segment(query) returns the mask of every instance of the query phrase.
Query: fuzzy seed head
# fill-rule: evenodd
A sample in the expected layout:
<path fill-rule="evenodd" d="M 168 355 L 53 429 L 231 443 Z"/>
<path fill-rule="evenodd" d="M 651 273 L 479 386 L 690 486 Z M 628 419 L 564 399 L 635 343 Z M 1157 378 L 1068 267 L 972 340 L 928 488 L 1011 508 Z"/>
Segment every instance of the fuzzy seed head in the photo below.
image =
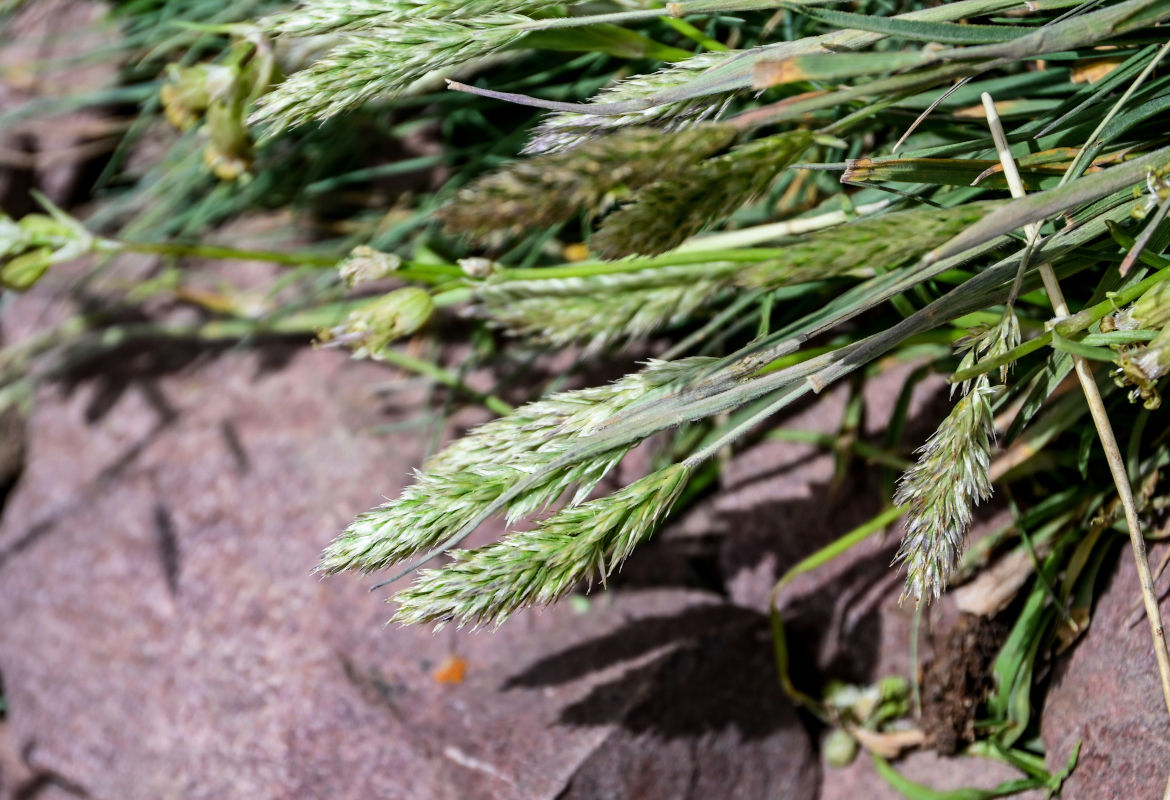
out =
<path fill-rule="evenodd" d="M 650 361 L 644 370 L 604 386 L 559 393 L 515 410 L 512 414 L 479 426 L 432 457 L 398 498 L 359 517 L 324 550 L 318 570 L 330 573 L 353 569 L 365 572 L 381 569 L 428 550 L 480 519 L 485 509 L 518 484 L 539 473 L 543 477 L 508 503 L 507 519 L 511 523 L 543 509 L 573 488 L 568 507 L 582 504 L 599 481 L 619 462 L 632 445 L 625 445 L 556 470 L 545 468 L 613 419 L 682 386 L 692 384 L 710 373 L 717 359 L 691 358 L 670 362 Z"/>
<path fill-rule="evenodd" d="M 633 254 L 654 255 L 670 250 L 705 228 L 725 218 L 766 191 L 780 172 L 797 159 L 811 143 L 811 133 L 797 130 L 775 135 L 739 146 L 726 154 L 700 162 L 677 178 L 667 178 L 651 185 L 637 194 L 632 202 L 610 215 L 590 242 L 590 248 L 604 258 L 613 259 Z"/>
<path fill-rule="evenodd" d="M 520 161 L 480 179 L 462 190 L 437 214 L 450 232 L 468 234 L 481 241 L 498 232 L 516 233 L 526 228 L 550 226 L 570 219 L 575 213 L 597 214 L 631 192 L 665 177 L 685 173 L 696 161 L 729 145 L 738 136 L 734 128 L 721 125 L 707 125 L 669 134 L 650 128 L 628 128 L 570 149 Z"/>
<path fill-rule="evenodd" d="M 524 152 L 531 154 L 550 153 L 570 148 L 621 129 L 633 127 L 652 127 L 665 132 L 676 131 L 705 121 L 718 119 L 732 99 L 733 93 L 721 93 L 709 96 L 676 101 L 669 100 L 671 91 L 683 87 L 705 71 L 730 60 L 734 54 L 708 52 L 697 55 L 653 73 L 635 76 L 621 81 L 599 93 L 592 102 L 598 106 L 616 103 L 645 103 L 645 109 L 621 114 L 592 114 L 587 104 L 580 112 L 561 112 L 549 115 L 537 127 Z"/>
<path fill-rule="evenodd" d="M 907 576 L 905 596 L 912 596 L 916 601 L 937 599 L 946 585 L 949 576 L 958 563 L 972 516 L 972 507 L 991 496 L 989 472 L 993 422 L 991 398 L 995 391 L 985 376 L 980 377 L 971 391 L 958 401 L 948 416 L 918 453 L 918 460 L 901 478 L 895 498 L 897 504 L 908 504 L 905 533 L 896 559 L 905 565 Z"/>
<path fill-rule="evenodd" d="M 564 509 L 539 523 L 533 531 L 513 533 L 504 540 L 477 550 L 452 551 L 452 562 L 442 568 L 423 570 L 415 584 L 392 599 L 400 604 L 393 621 L 409 624 L 436 622 L 438 628 L 454 620 L 461 626 L 498 625 L 517 610 L 534 605 L 547 605 L 563 597 L 585 579 L 597 576 L 603 583 L 668 514 L 686 484 L 690 470 L 684 464 L 676 464 L 645 477 L 611 495 Z"/>
<path fill-rule="evenodd" d="M 637 272 L 554 280 L 512 281 L 485 284 L 477 290 L 473 312 L 513 335 L 527 338 L 554 347 L 581 345 L 591 354 L 613 346 L 638 341 L 670 325 L 682 323 L 730 287 L 736 265 L 705 264 L 700 267 L 667 267 Z"/>

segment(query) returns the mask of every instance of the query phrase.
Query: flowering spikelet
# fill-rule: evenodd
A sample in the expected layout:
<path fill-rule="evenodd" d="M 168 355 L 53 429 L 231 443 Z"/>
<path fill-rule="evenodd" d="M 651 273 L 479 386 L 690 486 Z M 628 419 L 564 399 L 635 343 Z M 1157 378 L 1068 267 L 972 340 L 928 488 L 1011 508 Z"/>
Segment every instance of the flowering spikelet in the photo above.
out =
<path fill-rule="evenodd" d="M 347 346 L 353 349 L 355 357 L 362 358 L 373 357 L 394 341 L 418 331 L 434 314 L 435 306 L 430 293 L 420 287 L 408 286 L 393 291 L 365 303 L 353 311 L 338 326 L 318 332 L 318 342 L 332 346 Z"/>
<path fill-rule="evenodd" d="M 772 288 L 838 276 L 856 270 L 871 270 L 876 267 L 889 268 L 917 257 L 949 239 L 985 215 L 995 203 L 971 202 L 949 209 L 923 208 L 874 216 L 813 233 L 785 244 L 781 257 L 744 266 L 736 273 L 735 284 L 747 288 Z"/>
<path fill-rule="evenodd" d="M 670 362 L 650 362 L 646 369 L 605 386 L 560 393 L 522 407 L 511 414 L 478 427 L 430 459 L 412 484 L 396 499 L 359 517 L 325 549 L 318 569 L 330 573 L 351 569 L 371 572 L 435 547 L 478 517 L 504 493 L 548 465 L 621 412 L 626 411 L 658 390 L 695 381 L 708 371 L 715 359 L 694 358 Z M 627 445 L 549 473 L 543 480 L 513 500 L 506 511 L 510 523 L 546 506 L 572 486 L 577 487 L 569 505 L 579 504 L 632 445 Z"/>
<path fill-rule="evenodd" d="M 313 120 L 324 120 L 380 97 L 392 97 L 405 91 L 416 81 L 432 71 L 456 66 L 470 59 L 490 54 L 516 42 L 527 33 L 517 26 L 530 21 L 527 17 L 511 14 L 493 14 L 471 20 L 413 18 L 408 22 L 369 29 L 347 35 L 321 59 L 291 76 L 260 100 L 260 107 L 251 121 L 270 125 L 267 135 Z"/>
<path fill-rule="evenodd" d="M 690 469 L 683 464 L 676 464 L 640 479 L 613 494 L 563 510 L 540 522 L 534 530 L 510 534 L 506 539 L 480 549 L 453 551 L 453 561 L 440 569 L 423 570 L 415 584 L 394 597 L 400 606 L 393 620 L 404 623 L 447 622 L 458 619 L 460 625 L 500 624 L 518 608 L 552 603 L 573 589 L 582 579 L 597 575 L 604 582 L 669 512 L 688 480 Z"/>
<path fill-rule="evenodd" d="M 604 258 L 617 258 L 632 254 L 652 255 L 670 250 L 704 228 L 730 215 L 765 191 L 780 172 L 799 157 L 811 142 L 812 134 L 798 130 L 772 136 L 742 145 L 723 155 L 700 162 L 681 176 L 660 181 L 639 192 L 633 202 L 610 215 L 590 242 L 591 248 Z"/>
<path fill-rule="evenodd" d="M 990 497 L 992 491 L 989 473 L 991 444 L 995 435 L 991 398 L 998 392 L 985 374 L 972 380 L 958 385 L 963 395 L 948 416 L 918 453 L 919 459 L 901 478 L 895 498 L 897 505 L 908 504 L 905 533 L 896 559 L 907 564 L 907 586 L 903 597 L 938 599 L 961 555 L 963 543 L 970 524 L 973 506 Z M 1015 312 L 1009 309 L 995 326 L 978 330 L 957 342 L 956 347 L 965 352 L 958 369 L 966 369 L 982 359 L 998 357 L 1020 343 L 1020 328 Z M 1001 380 L 1006 380 L 1007 365 L 1001 369 Z"/>
<path fill-rule="evenodd" d="M 878 267 L 891 268 L 921 255 L 985 214 L 989 203 L 971 203 L 952 209 L 918 209 L 868 218 L 786 242 L 779 257 L 751 264 L 730 262 L 654 268 L 631 272 L 562 279 L 486 281 L 477 287 L 474 313 L 511 334 L 553 346 L 582 345 L 591 353 L 616 344 L 640 340 L 666 327 L 683 321 L 731 287 L 772 288 L 859 271 L 869 275 Z"/>
<path fill-rule="evenodd" d="M 684 173 L 695 162 L 731 144 L 739 133 L 731 126 L 709 125 L 669 134 L 650 128 L 630 128 L 564 151 L 523 160 L 485 176 L 460 191 L 438 214 L 450 231 L 482 237 L 499 230 L 517 231 L 527 227 L 543 227 L 567 220 L 576 212 L 597 213 L 623 194 L 657 180 Z"/>
<path fill-rule="evenodd" d="M 536 128 L 523 152 L 531 154 L 554 152 L 574 146 L 619 129 L 645 126 L 667 131 L 678 130 L 705 120 L 718 118 L 732 98 L 731 92 L 673 102 L 658 98 L 693 81 L 696 76 L 714 66 L 728 60 L 728 54 L 710 52 L 697 55 L 656 72 L 631 77 L 601 91 L 589 105 L 602 106 L 617 103 L 645 102 L 646 108 L 621 114 L 605 115 L 590 113 L 586 104 L 580 112 L 560 112 L 549 115 Z"/>
<path fill-rule="evenodd" d="M 261 20 L 261 26 L 270 33 L 302 37 L 382 27 L 420 19 L 454 19 L 475 17 L 495 13 L 518 14 L 532 14 L 572 4 L 545 0 L 409 0 L 305 0 L 291 9 L 278 12 Z"/>
<path fill-rule="evenodd" d="M 339 275 L 347 286 L 351 288 L 387 277 L 402 267 L 402 260 L 397 255 L 378 251 L 366 245 L 359 245 L 352 250 L 347 257 L 338 264 Z"/>
<path fill-rule="evenodd" d="M 1114 375 L 1115 382 L 1121 387 L 1132 387 L 1128 397 L 1132 403 L 1141 400 L 1148 410 L 1160 408 L 1161 398 L 1155 384 L 1170 371 L 1170 283 L 1161 282 L 1154 285 L 1132 304 L 1102 319 L 1101 332 L 1128 331 L 1143 329 L 1160 331 L 1147 345 L 1122 348 L 1118 358 L 1118 367 Z"/>
<path fill-rule="evenodd" d="M 1128 398 L 1133 402 L 1141 399 L 1145 408 L 1149 410 L 1157 410 L 1161 404 L 1161 396 L 1156 387 L 1157 382 L 1170 371 L 1170 327 L 1166 327 L 1148 344 L 1126 349 L 1121 353 L 1116 378 L 1119 385 L 1133 387 Z"/>
<path fill-rule="evenodd" d="M 906 597 L 937 599 L 961 556 L 964 539 L 971 520 L 972 506 L 991 496 L 991 484 L 988 475 L 993 424 L 990 397 L 995 391 L 984 376 L 969 393 L 960 399 L 946 419 L 920 450 L 918 460 L 901 478 L 895 498 L 897 504 L 909 504 L 905 534 L 896 559 L 905 563 L 907 572 Z"/>
<path fill-rule="evenodd" d="M 254 121 L 270 124 L 269 135 L 314 119 L 323 120 L 379 97 L 398 95 L 429 73 L 448 69 L 508 47 L 525 36 L 533 15 L 542 15 L 576 3 L 547 0 L 306 0 L 290 10 L 277 13 L 261 21 L 260 27 L 270 35 L 316 42 L 322 37 L 337 36 L 340 41 L 321 59 L 293 75 L 262 100 Z"/>
<path fill-rule="evenodd" d="M 969 331 L 968 335 L 957 340 L 954 345 L 956 350 L 964 353 L 958 367 L 959 372 L 973 366 L 980 360 L 997 358 L 1007 353 L 1021 343 L 1021 333 L 1018 319 L 1013 310 L 1008 309 L 995 326 L 981 326 Z M 962 393 L 967 394 L 974 385 L 979 385 L 977 381 L 965 381 L 958 385 Z M 1004 364 L 999 371 L 1001 383 L 1006 382 L 1011 364 Z M 956 387 L 952 387 L 952 395 Z"/>
<path fill-rule="evenodd" d="M 698 267 L 665 267 L 637 272 L 554 280 L 489 282 L 477 290 L 475 312 L 513 335 L 527 337 L 552 346 L 583 345 L 590 354 L 615 344 L 636 341 L 670 325 L 681 323 L 731 285 L 731 274 L 738 265 L 728 264 L 724 270 L 705 264 Z"/>
<path fill-rule="evenodd" d="M 1110 323 L 1110 330 L 1134 330 L 1138 329 L 1161 330 L 1170 325 L 1170 283 L 1161 282 L 1154 285 L 1129 306 L 1102 320 L 1102 330 L 1106 331 L 1106 321 Z"/>
<path fill-rule="evenodd" d="M 17 291 L 28 289 L 54 264 L 70 261 L 96 249 L 98 242 L 80 223 L 54 208 L 51 215 L 32 213 L 17 221 L 0 212 L 0 287 Z"/>

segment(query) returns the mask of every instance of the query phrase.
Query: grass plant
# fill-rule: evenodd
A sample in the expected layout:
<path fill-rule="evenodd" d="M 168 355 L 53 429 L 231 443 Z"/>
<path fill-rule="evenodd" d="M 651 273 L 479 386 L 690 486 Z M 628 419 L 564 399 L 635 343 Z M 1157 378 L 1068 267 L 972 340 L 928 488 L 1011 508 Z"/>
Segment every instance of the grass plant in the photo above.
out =
<path fill-rule="evenodd" d="M 154 334 L 206 337 L 308 332 L 424 375 L 501 414 L 432 455 L 403 494 L 360 516 L 323 551 L 321 571 L 420 573 L 395 599 L 397 622 L 486 626 L 612 575 L 632 550 L 715 479 L 719 454 L 758 435 L 792 403 L 897 358 L 949 377 L 954 407 L 927 442 L 904 442 L 905 403 L 899 404 L 883 444 L 857 443 L 886 472 L 891 493 L 877 518 L 795 569 L 813 568 L 904 516 L 900 561 L 909 600 L 926 605 L 997 553 L 1032 552 L 1008 639 L 997 659 L 983 742 L 1030 775 L 1015 788 L 1059 788 L 1059 780 L 1034 764 L 1036 666 L 1088 626 L 1100 569 L 1117 535 L 1129 534 L 1169 711 L 1170 666 L 1144 543 L 1166 503 L 1159 477 L 1170 460 L 1165 427 L 1153 424 L 1170 359 L 1165 308 L 1170 267 L 1170 145 L 1165 0 L 965 0 L 929 6 L 918 3 L 714 0 L 553 3 L 542 0 L 305 0 L 288 7 L 262 2 L 230 18 L 195 0 L 116 4 L 131 63 L 118 90 L 143 90 L 143 104 L 105 179 L 122 185 L 84 225 L 58 210 L 0 221 L 0 277 L 9 291 L 24 291 L 79 254 L 258 259 L 287 266 L 298 302 L 271 299 L 260 313 L 244 314 L 233 296 L 198 303 L 206 321 L 181 332 L 156 323 Z M 218 219 L 273 206 L 320 220 L 319 203 L 373 188 L 402 167 L 347 161 L 358 130 L 392 139 L 426 127 L 443 148 L 426 166 L 446 170 L 446 184 L 392 210 L 351 203 L 310 249 L 247 252 L 198 240 Z M 455 311 L 474 320 L 479 360 L 517 361 L 548 350 L 577 348 L 580 364 L 625 358 L 631 344 L 658 355 L 612 383 L 542 392 L 517 408 L 470 389 L 444 365 L 421 361 L 394 343 Z M 0 352 L 0 401 L 15 402 L 57 369 L 132 334 L 110 314 L 90 313 Z M 162 160 L 132 175 L 119 156 L 162 112 L 180 128 Z M 598 488 L 628 451 L 664 431 L 672 442 L 650 473 L 604 494 Z M 1013 524 L 968 551 L 966 537 L 978 504 L 1003 491 L 1017 510 Z M 491 516 L 529 524 L 484 547 L 463 550 L 460 542 Z M 835 712 L 790 681 L 779 610 L 773 609 L 781 681 L 795 698 L 830 719 Z M 401 285 L 373 299 L 328 268 L 337 265 L 348 279 L 369 274 Z M 173 275 L 145 294 L 192 300 L 181 275 Z M 154 14 L 185 21 L 160 38 Z M 913 459 L 896 485 L 890 465 Z"/>

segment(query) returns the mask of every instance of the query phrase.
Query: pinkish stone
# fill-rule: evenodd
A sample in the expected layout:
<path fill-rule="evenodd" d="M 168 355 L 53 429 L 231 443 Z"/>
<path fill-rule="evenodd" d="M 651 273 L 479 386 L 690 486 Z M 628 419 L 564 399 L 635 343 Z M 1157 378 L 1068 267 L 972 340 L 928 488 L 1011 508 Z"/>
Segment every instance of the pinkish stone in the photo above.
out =
<path fill-rule="evenodd" d="M 183 361 L 172 374 L 155 375 L 112 362 L 97 380 L 84 380 L 66 397 L 53 387 L 41 391 L 30 425 L 29 462 L 0 522 L 0 660 L 10 704 L 9 736 L 33 776 L 51 775 L 95 798 L 425 798 L 682 797 L 691 791 L 718 797 L 812 796 L 817 774 L 807 734 L 773 683 L 766 624 L 759 614 L 734 608 L 708 592 L 667 588 L 618 591 L 595 598 L 583 615 L 567 604 L 516 618 L 493 634 L 384 627 L 390 610 L 365 591 L 371 580 L 343 576 L 322 581 L 310 574 L 319 550 L 352 516 L 400 490 L 423 455 L 424 429 L 376 435 L 375 426 L 420 414 L 418 392 L 394 395 L 397 412 L 380 411 L 368 387 L 386 383 L 388 371 L 335 353 L 273 347 L 280 360 L 243 352 Z M 432 673 L 453 654 L 466 662 L 466 678 L 456 685 L 438 683 Z M 28 789 L 28 781 L 3 787 L 11 795 Z"/>

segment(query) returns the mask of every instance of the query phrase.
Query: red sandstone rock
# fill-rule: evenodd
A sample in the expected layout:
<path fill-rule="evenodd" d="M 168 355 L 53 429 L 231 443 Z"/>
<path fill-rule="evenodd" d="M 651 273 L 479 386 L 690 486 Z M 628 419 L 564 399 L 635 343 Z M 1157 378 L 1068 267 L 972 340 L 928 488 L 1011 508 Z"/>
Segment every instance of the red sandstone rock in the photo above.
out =
<path fill-rule="evenodd" d="M 364 590 L 370 581 L 345 577 L 320 580 L 310 574 L 319 549 L 350 517 L 398 490 L 422 455 L 423 430 L 377 436 L 373 427 L 420 411 L 414 406 L 383 414 L 367 389 L 387 380 L 387 371 L 328 352 L 299 350 L 279 369 L 264 372 L 260 355 L 237 353 L 190 361 L 169 376 L 112 371 L 63 397 L 55 387 L 42 391 L 30 425 L 29 463 L 0 523 L 0 658 L 10 703 L 10 737 L 34 774 L 55 776 L 96 798 L 526 798 L 632 796 L 651 798 L 813 796 L 817 776 L 807 734 L 773 682 L 766 625 L 759 614 L 734 608 L 709 592 L 664 588 L 613 592 L 581 615 L 567 605 L 518 617 L 493 634 L 384 627 L 389 609 Z M 457 686 L 436 682 L 432 672 L 452 653 L 466 661 L 466 676 Z"/>

